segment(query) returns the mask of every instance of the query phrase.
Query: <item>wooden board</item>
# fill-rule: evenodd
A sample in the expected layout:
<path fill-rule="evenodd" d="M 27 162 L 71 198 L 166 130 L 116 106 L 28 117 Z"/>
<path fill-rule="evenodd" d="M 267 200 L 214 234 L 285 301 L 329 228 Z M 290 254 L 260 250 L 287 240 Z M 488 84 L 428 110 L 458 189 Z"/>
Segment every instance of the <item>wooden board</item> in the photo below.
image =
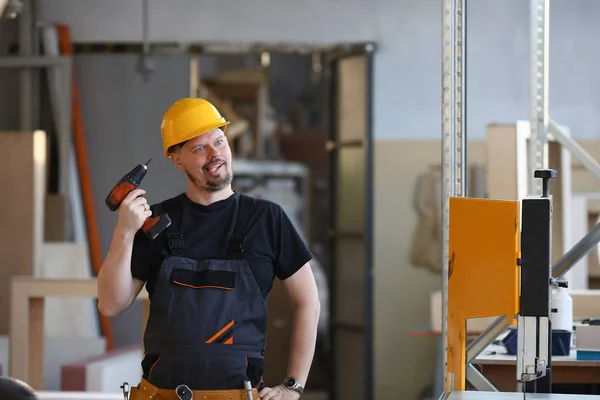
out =
<path fill-rule="evenodd" d="M 31 132 L 0 132 L 0 186 L 3 190 L 3 194 L 0 198 L 0 208 L 3 212 L 3 219 L 0 225 L 0 335 L 8 334 L 9 329 L 10 277 L 14 275 L 36 275 L 40 268 L 41 247 L 44 236 L 43 228 L 46 184 L 46 134 L 41 130 Z"/>
<path fill-rule="evenodd" d="M 39 390 L 43 388 L 45 357 L 44 345 L 45 303 L 47 298 L 97 298 L 97 279 L 46 279 L 27 276 L 16 276 L 11 279 L 11 305 L 12 311 L 10 315 L 10 367 L 9 374 L 13 377 L 29 383 L 34 389 Z M 149 302 L 147 291 L 142 290 L 135 299 L 144 301 L 144 310 L 147 310 Z M 143 332 L 146 320 L 144 320 L 141 327 Z"/>
<path fill-rule="evenodd" d="M 511 124 L 488 124 L 486 134 L 486 160 L 488 188 L 487 192 L 490 199 L 519 200 L 527 193 L 527 150 L 526 146 L 528 126 L 518 122 Z"/>

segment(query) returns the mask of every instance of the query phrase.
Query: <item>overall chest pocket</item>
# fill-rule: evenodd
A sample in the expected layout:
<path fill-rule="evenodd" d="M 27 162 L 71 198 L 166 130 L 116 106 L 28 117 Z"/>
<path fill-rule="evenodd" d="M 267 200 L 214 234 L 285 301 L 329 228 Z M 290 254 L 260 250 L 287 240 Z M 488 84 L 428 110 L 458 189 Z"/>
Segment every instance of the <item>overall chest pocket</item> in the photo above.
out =
<path fill-rule="evenodd" d="M 170 284 L 172 290 L 170 319 L 171 327 L 179 336 L 206 343 L 216 343 L 229 344 L 233 343 L 233 332 L 235 328 L 237 289 L 236 285 L 238 277 L 236 272 L 217 270 L 206 270 L 198 271 L 174 268 L 171 274 Z"/>

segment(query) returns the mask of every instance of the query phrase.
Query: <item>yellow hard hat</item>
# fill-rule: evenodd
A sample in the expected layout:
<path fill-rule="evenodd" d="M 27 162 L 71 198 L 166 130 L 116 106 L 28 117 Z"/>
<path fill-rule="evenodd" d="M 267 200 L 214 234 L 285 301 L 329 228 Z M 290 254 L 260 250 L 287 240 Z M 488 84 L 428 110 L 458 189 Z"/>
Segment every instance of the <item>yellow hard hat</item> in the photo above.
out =
<path fill-rule="evenodd" d="M 168 149 L 174 145 L 179 144 L 217 128 L 221 128 L 224 132 L 229 122 L 224 119 L 214 105 L 204 99 L 198 98 L 183 98 L 171 105 L 162 118 L 161 127 L 163 146 L 165 157 L 170 157 Z"/>

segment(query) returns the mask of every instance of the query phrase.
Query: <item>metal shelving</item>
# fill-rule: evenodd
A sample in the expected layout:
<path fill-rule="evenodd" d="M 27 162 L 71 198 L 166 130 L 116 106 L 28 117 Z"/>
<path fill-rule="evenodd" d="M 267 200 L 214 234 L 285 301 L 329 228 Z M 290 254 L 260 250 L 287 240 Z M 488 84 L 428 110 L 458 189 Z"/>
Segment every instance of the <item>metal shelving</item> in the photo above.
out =
<path fill-rule="evenodd" d="M 548 66 L 549 44 L 549 0 L 530 0 L 530 33 L 531 37 L 530 48 L 530 116 L 531 135 L 528 147 L 528 168 L 527 181 L 528 193 L 541 193 L 541 180 L 533 178 L 532 172 L 536 169 L 547 168 L 547 157 L 548 113 Z"/>
<path fill-rule="evenodd" d="M 442 372 L 443 392 L 453 391 L 452 377 L 447 377 L 448 357 L 448 294 L 449 206 L 449 197 L 461 197 L 467 195 L 465 174 L 467 170 L 466 145 L 467 138 L 466 125 L 466 16 L 466 0 L 442 0 L 442 168 L 443 174 L 442 197 L 442 233 L 443 269 L 442 293 L 443 297 L 442 314 L 443 365 Z M 530 124 L 531 128 L 528 146 L 528 169 L 527 180 L 528 194 L 541 193 L 540 180 L 533 179 L 533 172 L 536 168 L 548 168 L 547 143 L 550 135 L 571 153 L 600 181 L 600 164 L 594 159 L 554 121 L 550 118 L 548 110 L 549 0 L 530 0 Z M 504 316 L 496 319 L 481 335 L 468 345 L 466 352 L 467 378 L 476 387 L 482 382 L 480 373 L 469 367 L 471 362 L 508 326 L 508 319 Z M 600 242 L 597 226 L 566 253 L 552 269 L 554 276 L 562 275 L 576 262 Z M 569 260 L 569 266 L 563 266 L 565 260 Z"/>
<path fill-rule="evenodd" d="M 465 0 L 443 0 L 442 55 L 442 224 L 442 274 L 443 278 L 442 287 L 442 326 L 443 356 L 442 381 L 445 389 L 449 389 L 447 378 L 448 316 L 448 261 L 449 239 L 449 197 L 462 196 L 466 191 L 466 175 L 467 171 L 466 158 L 466 117 L 464 104 L 466 99 L 465 82 L 466 72 L 464 68 L 465 52 L 466 47 Z"/>

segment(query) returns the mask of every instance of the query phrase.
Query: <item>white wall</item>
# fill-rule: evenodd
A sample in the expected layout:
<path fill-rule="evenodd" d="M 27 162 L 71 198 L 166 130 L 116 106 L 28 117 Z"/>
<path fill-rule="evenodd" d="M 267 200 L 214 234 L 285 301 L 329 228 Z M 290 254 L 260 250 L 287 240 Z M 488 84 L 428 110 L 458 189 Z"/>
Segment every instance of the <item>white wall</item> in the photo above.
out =
<path fill-rule="evenodd" d="M 375 61 L 375 136 L 379 139 L 439 138 L 440 112 L 441 0 L 259 0 L 248 2 L 233 0 L 181 0 L 170 2 L 150 0 L 150 39 L 156 41 L 195 42 L 205 41 L 226 42 L 286 42 L 325 43 L 363 41 L 376 41 L 379 47 Z M 478 0 L 468 2 L 468 125 L 470 138 L 482 138 L 485 126 L 490 120 L 507 121 L 528 118 L 528 81 L 529 55 L 528 0 Z M 575 137 L 593 138 L 599 135 L 600 115 L 594 111 L 600 107 L 600 99 L 595 93 L 599 83 L 595 80 L 598 55 L 594 51 L 600 31 L 600 27 L 593 18 L 600 10 L 600 2 L 593 0 L 552 0 L 551 5 L 551 39 L 550 112 L 560 123 L 570 126 Z M 141 39 L 141 1 L 105 0 L 45 0 L 40 2 L 41 16 L 70 24 L 74 41 L 137 41 Z"/>

